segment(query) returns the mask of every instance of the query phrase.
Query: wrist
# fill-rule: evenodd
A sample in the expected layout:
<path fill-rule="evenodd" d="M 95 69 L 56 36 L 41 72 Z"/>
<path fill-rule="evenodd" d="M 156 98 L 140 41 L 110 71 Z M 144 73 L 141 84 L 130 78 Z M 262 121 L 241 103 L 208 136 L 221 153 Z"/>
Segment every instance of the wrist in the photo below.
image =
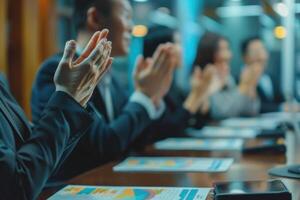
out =
<path fill-rule="evenodd" d="M 192 114 L 195 114 L 199 110 L 201 105 L 201 101 L 198 96 L 198 95 L 193 94 L 195 93 L 190 93 L 186 100 L 185 101 L 183 105 L 184 108 Z"/>
<path fill-rule="evenodd" d="M 79 104 L 83 107 L 85 108 L 86 107 L 86 103 L 85 103 L 74 94 L 65 88 L 64 87 L 56 86 L 56 91 L 63 92 L 70 96 L 72 98 Z"/>
<path fill-rule="evenodd" d="M 249 85 L 244 84 L 240 84 L 239 86 L 239 90 L 241 94 L 254 98 L 257 96 L 256 87 Z"/>
<path fill-rule="evenodd" d="M 141 93 L 151 100 L 151 101 L 155 107 L 156 108 L 158 108 L 160 105 L 162 99 L 150 94 L 145 91 L 144 91 L 141 89 L 138 88 L 134 91 L 140 93 Z"/>

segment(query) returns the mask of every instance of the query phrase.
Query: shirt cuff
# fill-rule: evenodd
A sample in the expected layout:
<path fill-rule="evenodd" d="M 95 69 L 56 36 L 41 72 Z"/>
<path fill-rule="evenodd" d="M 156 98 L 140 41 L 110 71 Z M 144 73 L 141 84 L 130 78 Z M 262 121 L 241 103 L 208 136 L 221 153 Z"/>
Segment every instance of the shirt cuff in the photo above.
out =
<path fill-rule="evenodd" d="M 157 109 L 151 100 L 151 99 L 141 92 L 135 91 L 130 98 L 130 102 L 134 102 L 139 104 L 144 107 L 148 114 L 151 120 L 155 120 L 161 117 L 164 112 L 166 108 L 164 101 L 161 101 L 158 108 Z"/>

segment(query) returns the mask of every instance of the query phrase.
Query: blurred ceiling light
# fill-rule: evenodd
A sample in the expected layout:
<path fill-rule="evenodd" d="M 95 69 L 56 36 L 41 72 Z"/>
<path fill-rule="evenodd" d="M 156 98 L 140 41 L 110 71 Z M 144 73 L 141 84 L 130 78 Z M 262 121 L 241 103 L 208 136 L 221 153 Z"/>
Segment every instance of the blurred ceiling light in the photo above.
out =
<path fill-rule="evenodd" d="M 147 2 L 149 0 L 133 0 L 136 2 Z"/>
<path fill-rule="evenodd" d="M 274 9 L 280 16 L 285 17 L 287 16 L 289 11 L 288 7 L 284 3 L 280 2 L 281 3 L 277 3 L 274 5 Z"/>
<path fill-rule="evenodd" d="M 282 26 L 276 26 L 274 29 L 274 36 L 278 39 L 283 39 L 285 38 L 287 33 L 286 32 L 286 28 Z"/>
<path fill-rule="evenodd" d="M 158 12 L 159 11 L 163 13 L 168 14 L 170 15 L 171 13 L 170 9 L 166 7 L 162 7 L 158 8 Z"/>
<path fill-rule="evenodd" d="M 142 37 L 146 36 L 148 32 L 148 28 L 144 25 L 135 25 L 133 28 L 132 35 L 136 37 Z"/>
<path fill-rule="evenodd" d="M 216 11 L 219 16 L 224 18 L 227 17 L 242 17 L 255 16 L 259 16 L 264 13 L 261 7 L 262 6 L 255 5 L 251 5 L 243 6 L 235 5 L 237 6 L 232 6 L 218 7 Z"/>

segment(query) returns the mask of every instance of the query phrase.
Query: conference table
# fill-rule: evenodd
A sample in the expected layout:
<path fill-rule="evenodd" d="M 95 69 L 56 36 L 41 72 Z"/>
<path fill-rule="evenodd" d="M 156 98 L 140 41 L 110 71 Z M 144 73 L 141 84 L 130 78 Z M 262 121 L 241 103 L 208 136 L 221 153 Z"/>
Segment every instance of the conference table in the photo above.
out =
<path fill-rule="evenodd" d="M 215 182 L 250 180 L 258 180 L 279 179 L 283 181 L 292 194 L 293 200 L 300 200 L 300 180 L 286 179 L 284 178 L 272 177 L 268 175 L 268 170 L 273 167 L 286 164 L 286 157 L 284 152 L 268 152 L 247 154 L 235 151 L 222 152 L 218 151 L 202 152 L 204 151 L 160 151 L 156 150 L 151 145 L 138 153 L 137 155 L 146 156 L 169 156 L 210 157 L 233 157 L 236 161 L 226 173 L 170 173 L 150 173 L 114 172 L 112 168 L 121 161 L 112 162 L 94 169 L 78 176 L 67 182 L 66 184 L 91 185 L 112 186 L 163 186 L 186 187 L 212 187 Z M 57 191 L 54 190 L 46 190 L 41 194 L 40 199 L 45 199 Z M 213 199 L 213 192 L 212 191 L 207 200 Z M 249 140 L 248 142 L 256 144 L 257 140 Z"/>

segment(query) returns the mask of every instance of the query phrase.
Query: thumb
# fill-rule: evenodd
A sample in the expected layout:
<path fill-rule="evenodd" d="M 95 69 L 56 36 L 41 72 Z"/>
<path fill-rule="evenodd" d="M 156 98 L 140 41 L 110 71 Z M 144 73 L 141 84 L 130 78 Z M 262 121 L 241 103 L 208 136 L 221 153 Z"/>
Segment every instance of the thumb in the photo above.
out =
<path fill-rule="evenodd" d="M 67 42 L 65 46 L 64 53 L 62 58 L 62 62 L 64 62 L 70 64 L 72 61 L 74 57 L 76 50 L 76 42 L 73 40 L 71 40 Z"/>

